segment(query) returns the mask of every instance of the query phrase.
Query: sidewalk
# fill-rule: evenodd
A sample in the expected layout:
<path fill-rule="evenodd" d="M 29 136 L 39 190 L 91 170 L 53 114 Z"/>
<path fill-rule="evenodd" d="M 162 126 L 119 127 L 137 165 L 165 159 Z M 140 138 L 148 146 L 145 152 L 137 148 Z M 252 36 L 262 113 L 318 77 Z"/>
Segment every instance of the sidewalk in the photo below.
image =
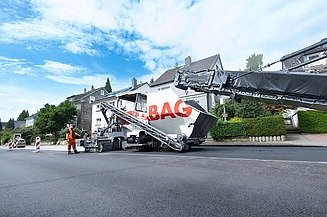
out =
<path fill-rule="evenodd" d="M 211 139 L 206 140 L 206 142 L 202 145 L 218 145 L 225 146 L 223 145 L 230 146 L 294 146 L 315 147 L 327 147 L 327 134 L 287 134 L 286 137 L 285 141 L 267 142 L 252 142 L 248 140 L 239 141 L 219 142 L 214 141 Z"/>

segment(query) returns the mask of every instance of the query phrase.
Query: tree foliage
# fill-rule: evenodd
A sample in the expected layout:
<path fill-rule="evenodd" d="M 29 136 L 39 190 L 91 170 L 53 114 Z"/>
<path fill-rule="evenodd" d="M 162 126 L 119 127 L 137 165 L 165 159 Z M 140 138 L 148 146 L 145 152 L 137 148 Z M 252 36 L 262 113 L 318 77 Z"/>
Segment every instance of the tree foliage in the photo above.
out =
<path fill-rule="evenodd" d="M 3 129 L 2 123 L 0 118 L 0 131 L 4 130 Z"/>
<path fill-rule="evenodd" d="M 270 111 L 266 110 L 265 106 L 263 103 L 252 100 L 247 100 L 243 99 L 241 102 L 231 101 L 230 101 L 225 104 L 225 108 L 226 112 L 228 115 L 228 119 L 235 118 L 235 117 L 242 118 L 254 118 L 266 116 L 270 115 L 271 113 Z M 223 109 L 223 105 L 217 104 L 213 110 L 214 114 L 218 117 L 218 119 L 222 120 Z"/>
<path fill-rule="evenodd" d="M 256 55 L 255 53 L 250 56 L 250 57 L 246 59 L 246 71 L 256 71 L 260 69 L 263 64 L 263 54 L 258 54 Z"/>
<path fill-rule="evenodd" d="M 14 129 L 15 125 L 14 120 L 13 118 L 10 118 L 6 126 L 7 129 Z"/>
<path fill-rule="evenodd" d="M 41 108 L 38 114 L 38 116 L 35 122 L 35 124 L 36 132 L 42 134 L 52 133 L 53 134 L 58 135 L 59 131 L 63 128 L 65 128 L 66 124 L 72 122 L 77 112 L 76 108 L 73 103 L 67 100 L 58 105 L 58 106 L 46 104 L 43 108 Z"/>
<path fill-rule="evenodd" d="M 111 83 L 110 82 L 109 78 L 107 78 L 107 80 L 104 89 L 105 87 L 105 90 L 109 93 L 113 92 L 112 91 Z"/>
<path fill-rule="evenodd" d="M 28 110 L 25 111 L 24 109 L 19 115 L 17 119 L 17 121 L 24 121 L 28 116 L 29 118 L 29 114 Z"/>
<path fill-rule="evenodd" d="M 8 141 L 12 136 L 12 132 L 9 130 L 5 130 L 1 132 L 0 135 L 1 143 L 2 145 L 8 142 Z"/>

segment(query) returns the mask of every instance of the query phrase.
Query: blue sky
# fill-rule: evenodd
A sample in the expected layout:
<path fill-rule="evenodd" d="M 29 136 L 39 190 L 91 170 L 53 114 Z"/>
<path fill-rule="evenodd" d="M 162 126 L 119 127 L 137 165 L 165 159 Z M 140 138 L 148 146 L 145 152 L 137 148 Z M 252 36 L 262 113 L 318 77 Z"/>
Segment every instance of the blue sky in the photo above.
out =
<path fill-rule="evenodd" d="M 130 85 L 130 80 L 134 77 L 143 82 L 156 78 L 166 70 L 172 67 L 177 63 L 182 65 L 186 56 L 191 56 L 193 61 L 219 53 L 225 69 L 245 69 L 245 59 L 254 53 L 263 53 L 264 64 L 280 59 L 283 55 L 317 42 L 327 37 L 327 3 L 323 0 L 276 0 L 272 1 L 250 0 L 203 0 L 199 1 L 185 0 L 157 0 L 131 1 L 119 0 L 115 1 L 105 0 L 1 0 L 0 9 L 0 119 L 7 122 L 11 118 L 17 118 L 22 110 L 28 110 L 30 114 L 35 113 L 47 103 L 58 105 L 68 96 L 81 93 L 84 88 L 90 89 L 93 84 L 96 88 L 104 85 L 108 76 L 114 91 Z"/>

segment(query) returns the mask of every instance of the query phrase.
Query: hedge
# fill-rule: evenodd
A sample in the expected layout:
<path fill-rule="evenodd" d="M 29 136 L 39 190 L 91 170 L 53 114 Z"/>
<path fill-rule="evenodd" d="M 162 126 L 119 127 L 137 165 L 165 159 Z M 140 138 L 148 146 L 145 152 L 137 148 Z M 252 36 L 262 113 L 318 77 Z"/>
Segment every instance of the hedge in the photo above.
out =
<path fill-rule="evenodd" d="M 217 122 L 215 126 L 210 131 L 212 138 L 217 140 L 219 139 L 242 138 L 256 136 L 276 136 L 285 135 L 286 131 L 283 117 L 280 114 L 275 116 L 270 116 L 258 118 L 245 119 L 241 122 Z"/>
<path fill-rule="evenodd" d="M 300 132 L 303 133 L 327 133 L 327 114 L 326 112 L 318 111 L 298 111 L 299 127 Z"/>
<path fill-rule="evenodd" d="M 219 122 L 221 121 L 217 122 L 215 126 L 211 129 L 210 133 L 213 139 L 225 139 L 239 137 L 245 137 L 246 135 L 245 126 L 245 122 Z"/>
<path fill-rule="evenodd" d="M 283 117 L 280 115 L 276 115 L 274 116 L 270 116 L 259 118 L 251 119 L 247 119 L 246 122 L 246 135 L 247 137 L 254 136 L 277 136 L 284 135 L 286 134 L 285 123 Z"/>

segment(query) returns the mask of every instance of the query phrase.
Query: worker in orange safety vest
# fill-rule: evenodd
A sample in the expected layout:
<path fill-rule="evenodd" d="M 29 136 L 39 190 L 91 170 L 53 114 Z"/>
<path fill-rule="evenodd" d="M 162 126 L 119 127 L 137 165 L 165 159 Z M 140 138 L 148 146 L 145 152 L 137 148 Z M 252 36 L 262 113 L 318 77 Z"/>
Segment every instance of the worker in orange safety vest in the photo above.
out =
<path fill-rule="evenodd" d="M 68 153 L 69 155 L 72 154 L 71 150 L 72 148 L 75 154 L 79 153 L 76 149 L 76 134 L 74 130 L 74 126 L 75 127 L 72 123 L 66 131 L 66 139 L 68 143 Z"/>

